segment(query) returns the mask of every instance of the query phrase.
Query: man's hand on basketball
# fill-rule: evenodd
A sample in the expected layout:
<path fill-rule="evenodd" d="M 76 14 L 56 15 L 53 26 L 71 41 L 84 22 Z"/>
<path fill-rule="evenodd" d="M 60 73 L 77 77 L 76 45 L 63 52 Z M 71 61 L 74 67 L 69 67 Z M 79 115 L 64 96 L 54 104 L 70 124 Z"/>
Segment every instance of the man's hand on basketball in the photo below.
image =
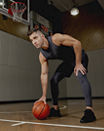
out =
<path fill-rule="evenodd" d="M 46 98 L 47 97 L 43 96 L 38 100 L 33 104 L 35 104 L 36 102 L 43 101 L 46 105 Z"/>
<path fill-rule="evenodd" d="M 84 66 L 80 63 L 81 64 L 76 64 L 75 69 L 74 67 L 74 72 L 77 77 L 78 75 L 78 71 L 80 71 L 83 75 L 86 74 L 86 70 Z"/>

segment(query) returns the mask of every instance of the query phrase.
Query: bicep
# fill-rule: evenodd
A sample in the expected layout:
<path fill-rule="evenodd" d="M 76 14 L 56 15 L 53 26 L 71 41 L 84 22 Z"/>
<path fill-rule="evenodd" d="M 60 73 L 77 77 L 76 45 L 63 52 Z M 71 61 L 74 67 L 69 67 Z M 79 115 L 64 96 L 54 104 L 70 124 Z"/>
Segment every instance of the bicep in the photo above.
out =
<path fill-rule="evenodd" d="M 73 46 L 74 48 L 75 45 L 80 43 L 81 42 L 76 39 L 68 35 L 64 35 L 63 38 L 63 40 L 62 45 L 67 46 Z"/>
<path fill-rule="evenodd" d="M 80 43 L 78 40 L 69 35 L 65 34 L 57 34 L 56 37 L 60 45 L 69 46 L 73 46 Z"/>
<path fill-rule="evenodd" d="M 48 62 L 44 56 L 43 57 L 42 53 L 40 53 L 39 58 L 41 65 L 41 73 L 44 74 L 48 73 Z"/>
<path fill-rule="evenodd" d="M 41 66 L 41 73 L 43 74 L 47 74 L 48 72 L 48 62 L 45 61 Z"/>

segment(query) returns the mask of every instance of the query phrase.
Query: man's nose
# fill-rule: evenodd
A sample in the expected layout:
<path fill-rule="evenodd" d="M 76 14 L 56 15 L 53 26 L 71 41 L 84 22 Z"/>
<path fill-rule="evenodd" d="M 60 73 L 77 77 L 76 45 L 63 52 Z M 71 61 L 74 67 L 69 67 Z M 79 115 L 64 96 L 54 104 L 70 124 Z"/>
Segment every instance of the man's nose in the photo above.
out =
<path fill-rule="evenodd" d="M 37 42 L 34 41 L 31 43 L 35 44 Z"/>

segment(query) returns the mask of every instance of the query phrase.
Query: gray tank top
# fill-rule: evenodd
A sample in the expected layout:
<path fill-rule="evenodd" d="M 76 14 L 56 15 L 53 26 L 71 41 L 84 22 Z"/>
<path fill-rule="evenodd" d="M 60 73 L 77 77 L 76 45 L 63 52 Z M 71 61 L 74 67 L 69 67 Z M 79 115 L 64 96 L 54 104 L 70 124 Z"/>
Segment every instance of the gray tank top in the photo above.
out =
<path fill-rule="evenodd" d="M 47 60 L 50 59 L 58 59 L 68 62 L 74 62 L 75 60 L 75 55 L 73 47 L 63 46 L 64 45 L 59 46 L 55 45 L 52 41 L 51 37 L 50 35 L 47 39 L 49 43 L 49 45 L 48 49 L 43 49 L 41 48 L 40 52 L 41 50 L 41 52 Z"/>

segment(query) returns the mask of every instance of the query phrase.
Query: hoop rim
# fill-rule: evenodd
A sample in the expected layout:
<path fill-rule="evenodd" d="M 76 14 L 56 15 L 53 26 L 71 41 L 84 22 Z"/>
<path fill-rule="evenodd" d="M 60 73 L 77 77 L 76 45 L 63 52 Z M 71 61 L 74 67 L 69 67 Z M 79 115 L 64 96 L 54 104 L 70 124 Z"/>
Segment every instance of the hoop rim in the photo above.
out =
<path fill-rule="evenodd" d="M 10 4 L 10 9 L 13 11 L 11 12 L 24 12 L 26 10 L 26 6 L 25 3 L 21 2 L 14 2 Z M 15 3 L 19 4 L 17 3 L 22 4 L 25 6 L 24 9 L 17 9 L 19 10 L 14 9 L 12 10 L 12 5 L 17 4 Z"/>
<path fill-rule="evenodd" d="M 9 5 L 12 5 L 16 3 L 24 4 L 25 6 L 25 3 L 21 2 L 14 2 Z"/>

